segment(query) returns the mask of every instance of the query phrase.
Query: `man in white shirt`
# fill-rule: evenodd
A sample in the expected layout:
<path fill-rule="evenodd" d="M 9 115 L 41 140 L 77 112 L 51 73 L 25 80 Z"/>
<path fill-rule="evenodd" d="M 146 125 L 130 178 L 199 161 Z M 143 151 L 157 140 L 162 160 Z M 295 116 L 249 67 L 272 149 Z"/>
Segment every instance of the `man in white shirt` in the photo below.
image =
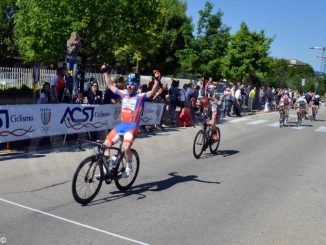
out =
<path fill-rule="evenodd" d="M 235 110 L 234 111 L 236 115 L 240 117 L 241 115 L 242 98 L 242 89 L 244 88 L 243 85 L 240 85 L 236 90 L 234 96 L 235 97 L 234 106 Z"/>

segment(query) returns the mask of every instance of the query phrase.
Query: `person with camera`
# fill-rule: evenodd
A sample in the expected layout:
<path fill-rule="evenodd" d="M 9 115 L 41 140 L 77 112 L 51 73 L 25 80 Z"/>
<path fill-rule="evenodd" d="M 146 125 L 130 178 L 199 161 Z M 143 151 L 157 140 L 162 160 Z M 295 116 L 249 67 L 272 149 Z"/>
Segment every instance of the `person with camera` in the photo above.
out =
<path fill-rule="evenodd" d="M 79 36 L 78 32 L 72 32 L 70 37 L 68 41 L 67 40 L 66 62 L 66 68 L 68 77 L 71 76 L 73 84 L 72 87 L 72 92 L 74 97 L 76 97 L 78 93 L 78 85 L 79 87 L 77 75 L 78 61 L 78 54 L 81 48 L 80 36 Z"/>
<path fill-rule="evenodd" d="M 78 59 L 78 53 L 81 45 L 80 44 L 80 38 L 78 32 L 72 32 L 70 37 L 68 41 L 67 42 L 66 62 L 66 67 L 67 71 L 73 71 L 72 75 L 73 75 L 74 79 L 77 74 L 77 68 L 78 62 L 77 57 Z"/>
<path fill-rule="evenodd" d="M 101 67 L 101 71 L 104 73 L 104 77 L 107 86 L 111 91 L 120 96 L 122 100 L 121 113 L 121 122 L 113 129 L 109 133 L 106 137 L 104 144 L 108 148 L 110 147 L 119 140 L 120 135 L 124 135 L 123 142 L 123 149 L 127 163 L 127 165 L 122 177 L 127 178 L 130 174 L 132 170 L 131 165 L 132 157 L 131 150 L 131 146 L 136 137 L 138 133 L 138 127 L 140 119 L 144 106 L 145 101 L 153 97 L 159 85 L 161 79 L 161 75 L 159 71 L 155 70 L 154 71 L 155 82 L 151 90 L 147 92 L 139 94 L 138 95 L 137 91 L 140 85 L 140 74 L 129 74 L 127 80 L 127 86 L 126 91 L 119 89 L 113 85 L 109 72 L 111 68 L 106 64 Z M 109 149 L 107 149 L 104 154 L 106 156 L 110 155 Z"/>
<path fill-rule="evenodd" d="M 94 79 L 91 85 L 90 90 L 87 91 L 86 95 L 88 103 L 89 104 L 102 104 L 102 98 L 103 94 L 102 91 L 99 90 L 99 86 L 98 82 Z"/>

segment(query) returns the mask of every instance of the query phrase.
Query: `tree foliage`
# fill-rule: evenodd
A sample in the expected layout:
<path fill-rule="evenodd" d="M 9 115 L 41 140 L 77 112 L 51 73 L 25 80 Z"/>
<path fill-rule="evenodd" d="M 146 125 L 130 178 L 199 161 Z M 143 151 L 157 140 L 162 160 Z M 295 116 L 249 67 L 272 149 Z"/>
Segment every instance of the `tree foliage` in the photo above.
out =
<path fill-rule="evenodd" d="M 15 14 L 17 43 L 20 51 L 25 61 L 29 62 L 37 60 L 46 63 L 55 63 L 64 59 L 66 48 L 66 43 L 72 31 L 79 31 L 82 41 L 82 63 L 96 64 L 106 61 L 112 63 L 120 59 L 126 53 L 133 58 L 137 54 L 146 55 L 146 52 L 156 45 L 155 33 L 157 10 L 157 2 L 149 0 L 135 0 L 133 1 L 121 0 L 110 1 L 62 0 L 58 2 L 50 0 L 29 0 L 31 1 L 18 0 L 17 4 L 19 11 Z"/>
<path fill-rule="evenodd" d="M 243 22 L 238 30 L 234 35 L 230 35 L 230 28 L 222 22 L 223 13 L 220 9 L 213 13 L 213 3 L 206 2 L 204 8 L 199 11 L 199 18 L 196 28 L 192 23 L 192 19 L 186 15 L 187 3 L 182 0 L 91 0 L 62 0 L 58 1 L 48 0 L 0 0 L 0 65 L 11 65 L 18 59 L 28 64 L 36 61 L 48 67 L 64 61 L 66 50 L 66 44 L 71 32 L 76 31 L 80 33 L 82 45 L 79 65 L 97 68 L 104 62 L 114 65 L 120 73 L 135 71 L 145 74 L 150 74 L 153 68 L 158 68 L 166 75 L 173 75 L 179 72 L 191 73 L 237 81 L 253 80 L 277 87 L 300 87 L 300 80 L 305 77 L 307 85 L 302 89 L 307 90 L 315 87 L 317 81 L 321 90 L 325 86 L 325 81 L 313 74 L 313 70 L 310 66 L 296 67 L 289 67 L 286 60 L 272 59 L 269 55 L 270 46 L 274 38 L 266 37 L 264 31 L 256 32 L 250 32 L 248 26 Z"/>
<path fill-rule="evenodd" d="M 210 76 L 220 78 L 222 69 L 223 58 L 226 54 L 228 41 L 230 36 L 229 32 L 230 28 L 224 25 L 222 21 L 223 12 L 219 9 L 216 14 L 212 14 L 213 6 L 210 2 L 206 2 L 204 9 L 199 11 L 200 16 L 197 27 L 197 34 L 185 49 L 179 51 L 177 54 L 180 60 L 181 67 L 187 72 L 200 73 L 205 76 Z"/>
<path fill-rule="evenodd" d="M 1 0 L 0 5 L 0 64 L 5 64 L 10 65 L 18 57 L 18 53 L 14 44 L 15 41 L 13 32 L 14 28 L 14 20 L 13 15 L 16 10 L 15 5 L 15 0 Z"/>
<path fill-rule="evenodd" d="M 271 58 L 269 57 L 269 53 L 270 45 L 274 38 L 266 38 L 264 31 L 258 32 L 250 32 L 248 26 L 243 22 L 240 27 L 240 30 L 236 34 L 232 36 L 228 47 L 228 51 L 225 60 L 224 76 L 230 79 L 237 81 L 244 81 L 249 78 L 253 76 L 261 77 L 269 70 L 271 62 Z"/>

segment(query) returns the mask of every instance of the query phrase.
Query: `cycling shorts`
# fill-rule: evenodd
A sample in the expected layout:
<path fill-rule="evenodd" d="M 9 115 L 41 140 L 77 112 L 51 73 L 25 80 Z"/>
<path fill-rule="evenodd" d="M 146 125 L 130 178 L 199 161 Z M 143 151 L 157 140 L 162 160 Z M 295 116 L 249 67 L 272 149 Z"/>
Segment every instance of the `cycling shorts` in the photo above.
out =
<path fill-rule="evenodd" d="M 106 138 L 107 141 L 112 145 L 118 141 L 120 137 L 120 135 L 123 135 L 123 142 L 125 142 L 132 143 L 135 138 L 138 134 L 138 124 L 136 123 L 129 123 L 121 122 L 123 123 L 119 123 L 115 128 L 110 131 Z"/>
<path fill-rule="evenodd" d="M 320 102 L 318 101 L 313 101 L 313 105 L 318 106 L 320 105 Z"/>

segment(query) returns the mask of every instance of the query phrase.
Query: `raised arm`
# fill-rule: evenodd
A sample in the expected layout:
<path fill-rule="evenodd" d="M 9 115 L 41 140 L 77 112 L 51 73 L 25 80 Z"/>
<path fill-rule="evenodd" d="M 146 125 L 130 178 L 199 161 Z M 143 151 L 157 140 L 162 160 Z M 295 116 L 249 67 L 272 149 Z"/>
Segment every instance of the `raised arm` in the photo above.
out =
<path fill-rule="evenodd" d="M 113 83 L 111 77 L 109 73 L 110 67 L 106 64 L 104 64 L 101 68 L 101 70 L 103 73 L 104 78 L 107 86 L 111 91 L 115 93 L 116 89 L 116 88 L 117 87 L 113 86 Z"/>
<path fill-rule="evenodd" d="M 150 92 L 149 90 L 146 94 L 148 98 L 152 98 L 155 94 L 157 90 L 161 79 L 161 75 L 159 71 L 155 70 L 152 72 L 154 72 L 155 80 L 154 84 Z"/>

